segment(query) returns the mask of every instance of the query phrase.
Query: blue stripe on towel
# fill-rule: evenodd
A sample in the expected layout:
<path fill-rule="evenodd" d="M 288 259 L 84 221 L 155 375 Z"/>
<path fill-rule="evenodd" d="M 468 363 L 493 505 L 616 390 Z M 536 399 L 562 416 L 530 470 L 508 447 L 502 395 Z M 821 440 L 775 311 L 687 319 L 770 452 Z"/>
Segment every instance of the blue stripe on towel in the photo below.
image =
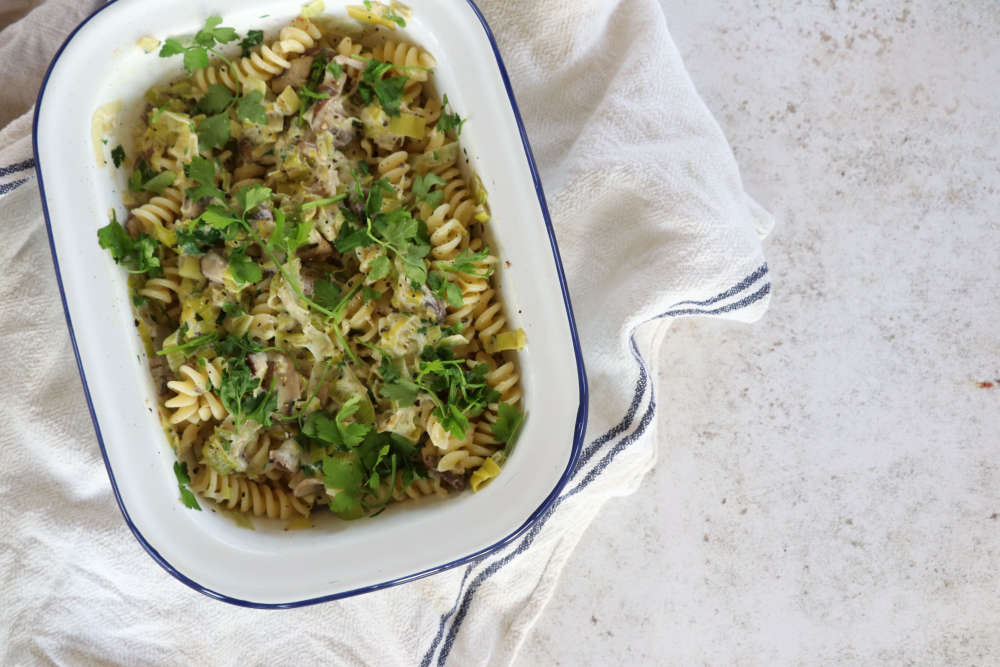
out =
<path fill-rule="evenodd" d="M 575 487 L 564 493 L 536 520 L 515 549 L 489 565 L 474 578 L 464 594 L 462 590 L 473 568 L 487 559 L 489 555 L 468 565 L 462 579 L 458 596 L 451 610 L 441 617 L 438 632 L 421 662 L 421 667 L 428 667 L 442 639 L 449 620 L 454 618 L 438 658 L 437 665 L 444 665 L 478 588 L 489 578 L 509 563 L 516 556 L 528 549 L 541 529 L 562 501 L 578 493 L 585 488 L 610 465 L 617 456 L 642 436 L 655 415 L 655 396 L 648 378 L 648 370 L 637 348 L 633 330 L 630 340 L 633 355 L 639 366 L 640 373 L 633 399 L 625 416 L 618 424 L 594 441 L 580 457 L 574 476 L 582 470 L 582 466 L 600 450 L 601 446 L 626 431 L 631 425 L 647 387 L 651 394 L 649 403 L 634 431 L 617 442 L 583 478 Z M 766 297 L 770 292 L 771 286 L 769 282 L 753 293 L 739 300 L 714 309 L 690 308 L 677 308 L 683 305 L 710 305 L 743 292 L 769 272 L 766 263 L 733 287 L 704 302 L 683 301 L 673 305 L 671 309 L 649 320 L 689 315 L 719 315 L 747 307 Z"/>
<path fill-rule="evenodd" d="M 0 168 L 0 177 L 8 176 L 8 175 L 29 169 L 34 167 L 35 163 L 33 159 L 29 159 L 4 167 Z"/>
<path fill-rule="evenodd" d="M 11 192 L 28 181 L 28 178 L 23 178 L 23 179 L 0 185 L 0 196 L 5 195 Z"/>
<path fill-rule="evenodd" d="M 708 306 L 735 295 L 744 290 L 768 273 L 768 266 L 765 262 L 756 270 L 731 288 L 705 301 L 683 301 L 674 304 L 671 308 L 676 308 L 683 305 Z"/>

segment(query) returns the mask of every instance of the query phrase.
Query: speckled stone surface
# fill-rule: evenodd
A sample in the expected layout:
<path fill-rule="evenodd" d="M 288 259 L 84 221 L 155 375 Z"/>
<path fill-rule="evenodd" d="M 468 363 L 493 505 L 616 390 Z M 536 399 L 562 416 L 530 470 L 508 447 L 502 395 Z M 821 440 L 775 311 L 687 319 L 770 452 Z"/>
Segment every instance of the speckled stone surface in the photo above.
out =
<path fill-rule="evenodd" d="M 996 285 L 1000 270 L 1000 4 L 989 0 L 890 3 L 663 0 L 669 25 L 697 85 L 730 138 L 749 191 L 779 218 L 767 248 L 775 292 L 769 314 L 754 327 L 691 319 L 676 323 L 666 337 L 658 374 L 660 460 L 637 494 L 611 503 L 584 538 L 519 660 L 526 665 L 703 664 L 1000 664 L 1000 306 Z"/>

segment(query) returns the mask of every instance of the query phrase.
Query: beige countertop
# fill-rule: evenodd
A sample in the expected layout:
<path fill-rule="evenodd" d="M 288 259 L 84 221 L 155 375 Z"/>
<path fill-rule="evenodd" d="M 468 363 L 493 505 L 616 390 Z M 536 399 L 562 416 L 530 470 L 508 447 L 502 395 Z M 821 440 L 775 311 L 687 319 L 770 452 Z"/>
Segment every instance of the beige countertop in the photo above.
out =
<path fill-rule="evenodd" d="M 754 327 L 706 320 L 678 321 L 666 335 L 657 378 L 659 462 L 636 494 L 610 503 L 584 538 L 521 655 L 521 664 L 604 665 L 627 664 L 997 664 L 1000 660 L 1000 309 L 995 280 L 1000 274 L 1000 5 L 993 1 L 864 3 L 842 0 L 817 2 L 662 0 L 669 26 L 700 91 L 730 139 L 749 191 L 779 219 L 767 247 L 773 290 L 770 313 Z"/>

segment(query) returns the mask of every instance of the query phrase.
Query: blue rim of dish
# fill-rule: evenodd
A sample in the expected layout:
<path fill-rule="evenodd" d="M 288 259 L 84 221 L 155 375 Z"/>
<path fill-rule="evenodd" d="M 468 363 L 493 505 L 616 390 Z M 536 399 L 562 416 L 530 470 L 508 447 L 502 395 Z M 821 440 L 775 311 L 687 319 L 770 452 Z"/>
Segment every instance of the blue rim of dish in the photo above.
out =
<path fill-rule="evenodd" d="M 37 141 L 37 132 L 42 100 L 51 74 L 63 52 L 79 31 L 98 14 L 119 1 L 110 0 L 83 20 L 69 35 L 54 56 L 44 76 L 37 99 L 32 131 L 32 145 L 45 222 L 58 285 L 71 341 L 87 404 L 105 465 L 116 501 L 130 530 L 145 550 L 164 570 L 189 587 L 211 598 L 242 607 L 265 609 L 283 609 L 307 606 L 367 593 L 420 579 L 470 562 L 506 546 L 534 524 L 553 502 L 569 480 L 581 452 L 587 423 L 589 402 L 586 374 L 570 297 L 552 223 L 535 161 L 509 78 L 493 34 L 480 10 L 472 0 L 465 0 L 482 25 L 491 47 L 512 108 L 553 252 L 553 256 L 568 320 L 578 373 L 580 403 L 578 409 L 571 454 L 563 474 L 551 492 L 521 526 L 494 544 L 447 563 L 391 580 L 338 593 L 298 601 L 278 603 L 262 603 L 239 599 L 212 590 L 191 579 L 173 567 L 145 538 L 133 522 L 121 497 L 107 454 L 82 363 L 63 285 L 46 198 Z"/>

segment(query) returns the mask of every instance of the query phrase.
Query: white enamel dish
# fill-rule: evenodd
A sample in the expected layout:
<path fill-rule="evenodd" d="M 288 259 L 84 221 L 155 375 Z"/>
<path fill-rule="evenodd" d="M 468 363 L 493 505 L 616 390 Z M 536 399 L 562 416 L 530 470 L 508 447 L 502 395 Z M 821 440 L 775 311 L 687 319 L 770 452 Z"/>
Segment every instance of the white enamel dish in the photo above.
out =
<path fill-rule="evenodd" d="M 274 0 L 119 0 L 104 6 L 78 27 L 55 56 L 39 95 L 35 119 L 35 158 L 54 262 L 81 377 L 110 480 L 125 520 L 147 552 L 178 580 L 214 598 L 249 607 L 291 607 L 334 599 L 397 584 L 461 564 L 514 539 L 547 509 L 564 485 L 580 451 L 587 414 L 586 381 L 568 294 L 539 179 L 504 67 L 490 31 L 478 10 L 469 0 L 412 0 L 413 18 L 401 34 L 425 46 L 437 57 L 436 83 L 467 122 L 460 139 L 490 195 L 492 232 L 501 258 L 511 263 L 502 271 L 502 287 L 512 325 L 523 327 L 529 343 L 520 358 L 527 419 L 514 453 L 501 474 L 487 489 L 442 500 L 397 505 L 375 518 L 345 523 L 327 515 L 311 529 L 286 531 L 283 523 L 254 520 L 255 531 L 239 526 L 204 500 L 202 513 L 183 507 L 171 469 L 174 457 L 155 415 L 156 398 L 142 345 L 133 324 L 125 274 L 97 244 L 96 233 L 114 207 L 123 220 L 120 193 L 125 185 L 125 172 L 98 163 L 91 135 L 92 113 L 110 102 L 122 102 L 102 152 L 124 139 L 148 86 L 181 74 L 180 58 L 162 59 L 136 46 L 140 37 L 194 34 L 209 15 L 219 14 L 242 34 L 253 28 L 265 29 L 267 37 L 300 12 L 302 2 Z M 345 15 L 340 3 L 327 1 L 326 14 Z"/>

